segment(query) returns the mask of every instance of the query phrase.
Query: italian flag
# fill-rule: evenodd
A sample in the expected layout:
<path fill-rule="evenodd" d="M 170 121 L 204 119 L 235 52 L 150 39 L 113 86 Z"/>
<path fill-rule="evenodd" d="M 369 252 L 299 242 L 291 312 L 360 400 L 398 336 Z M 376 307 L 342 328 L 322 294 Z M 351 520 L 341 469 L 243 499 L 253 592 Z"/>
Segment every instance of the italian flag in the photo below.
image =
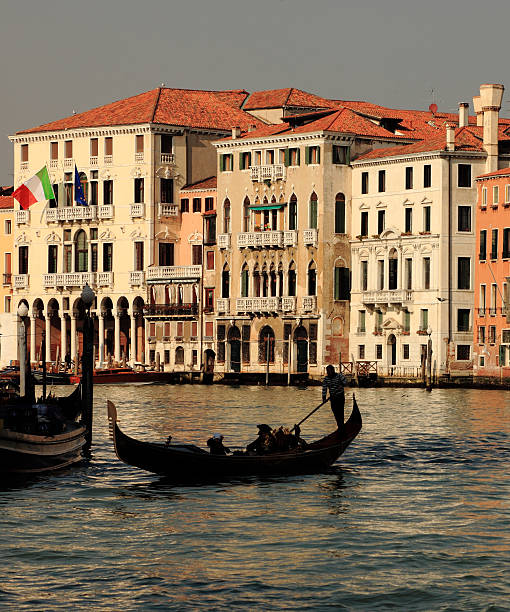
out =
<path fill-rule="evenodd" d="M 13 192 L 13 196 L 19 203 L 22 209 L 27 209 L 34 203 L 51 199 L 55 199 L 55 197 L 46 166 L 21 185 Z"/>

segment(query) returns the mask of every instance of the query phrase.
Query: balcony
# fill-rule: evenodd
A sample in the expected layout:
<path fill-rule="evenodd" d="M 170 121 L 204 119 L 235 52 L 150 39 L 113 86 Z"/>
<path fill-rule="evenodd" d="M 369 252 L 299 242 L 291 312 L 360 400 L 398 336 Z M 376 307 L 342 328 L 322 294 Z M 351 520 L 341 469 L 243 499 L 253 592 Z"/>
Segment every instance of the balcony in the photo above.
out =
<path fill-rule="evenodd" d="M 20 169 L 21 171 L 26 170 L 28 170 L 29 166 L 29 162 L 27 161 L 22 161 L 20 164 Z"/>
<path fill-rule="evenodd" d="M 75 169 L 74 168 L 74 159 L 72 158 L 65 158 L 63 161 L 64 169 L 71 170 Z"/>
<path fill-rule="evenodd" d="M 173 153 L 161 153 L 160 156 L 160 163 L 163 164 L 174 164 L 174 161 L 175 157 Z"/>
<path fill-rule="evenodd" d="M 130 205 L 130 214 L 131 218 L 140 218 L 144 217 L 145 211 L 145 204 L 143 203 L 133 203 L 131 204 Z"/>
<path fill-rule="evenodd" d="M 291 296 L 281 297 L 281 308 L 282 312 L 291 313 L 295 312 L 296 308 L 296 297 Z"/>
<path fill-rule="evenodd" d="M 280 297 L 255 297 L 253 298 L 236 298 L 236 308 L 237 312 L 254 313 L 267 313 L 278 312 L 280 309 Z"/>
<path fill-rule="evenodd" d="M 28 210 L 18 210 L 16 211 L 15 212 L 15 223 L 18 225 L 24 224 L 28 224 L 30 219 L 30 211 Z"/>
<path fill-rule="evenodd" d="M 135 163 L 145 162 L 144 161 L 144 153 L 143 151 L 141 152 L 136 152 L 135 155 Z"/>
<path fill-rule="evenodd" d="M 113 285 L 113 273 L 114 272 L 111 271 L 107 272 L 101 272 L 97 273 L 97 282 L 98 286 L 103 286 L 112 287 Z"/>
<path fill-rule="evenodd" d="M 194 266 L 165 266 L 148 268 L 146 275 L 147 282 L 153 282 L 171 280 L 195 280 L 200 278 L 202 274 L 202 268 L 199 264 Z"/>
<path fill-rule="evenodd" d="M 89 161 L 89 165 L 92 167 L 97 167 L 98 165 L 98 157 L 96 156 L 90 156 Z"/>
<path fill-rule="evenodd" d="M 49 163 L 49 168 L 53 170 L 58 169 L 58 159 L 51 159 Z"/>
<path fill-rule="evenodd" d="M 231 242 L 231 234 L 219 234 L 217 237 L 217 243 L 219 248 L 222 249 L 226 249 L 230 248 Z"/>
<path fill-rule="evenodd" d="M 144 306 L 144 314 L 147 316 L 162 316 L 166 317 L 171 316 L 177 317 L 196 316 L 199 310 L 198 304 L 188 303 L 184 304 L 151 304 Z"/>
<path fill-rule="evenodd" d="M 250 167 L 251 179 L 253 181 L 263 181 L 267 180 L 272 181 L 281 180 L 285 180 L 286 167 L 282 164 L 278 164 L 276 165 L 268 165 L 252 166 Z"/>
<path fill-rule="evenodd" d="M 317 307 L 317 297 L 315 296 L 307 296 L 302 298 L 302 308 L 304 312 L 311 312 L 316 311 Z"/>
<path fill-rule="evenodd" d="M 216 301 L 216 309 L 218 313 L 222 313 L 229 314 L 230 310 L 230 300 L 227 298 L 218 298 Z"/>
<path fill-rule="evenodd" d="M 100 219 L 109 219 L 113 218 L 113 205 L 102 205 L 97 207 L 97 217 Z"/>
<path fill-rule="evenodd" d="M 69 287 L 83 287 L 87 284 L 91 285 L 95 285 L 96 277 L 96 273 L 90 272 L 77 272 L 75 273 L 52 273 L 43 275 L 43 286 L 46 288 Z"/>
<path fill-rule="evenodd" d="M 297 246 L 298 240 L 298 232 L 294 230 L 288 230 L 283 232 L 283 246 L 286 247 L 292 247 Z"/>
<path fill-rule="evenodd" d="M 3 285 L 11 285 L 12 283 L 12 274 L 10 273 L 3 273 Z"/>
<path fill-rule="evenodd" d="M 308 229 L 303 231 L 303 239 L 305 246 L 312 246 L 316 247 L 318 242 L 318 230 L 316 229 Z"/>
<path fill-rule="evenodd" d="M 145 274 L 143 271 L 131 271 L 129 274 L 129 282 L 131 286 L 142 286 L 144 282 Z"/>
<path fill-rule="evenodd" d="M 481 317 L 485 317 L 486 313 L 486 309 L 485 307 L 481 307 L 477 309 L 478 311 L 478 315 Z"/>
<path fill-rule="evenodd" d="M 27 289 L 29 286 L 29 275 L 27 274 L 17 274 L 19 275 L 14 275 L 14 288 L 17 289 Z"/>
<path fill-rule="evenodd" d="M 383 290 L 379 291 L 367 291 L 362 294 L 361 299 L 362 303 L 367 304 L 372 304 L 376 305 L 381 304 L 397 304 L 408 303 L 413 300 L 413 292 L 409 290 L 388 290 L 386 291 Z"/>
<path fill-rule="evenodd" d="M 46 222 L 67 222 L 87 220 L 97 220 L 97 206 L 68 206 L 70 207 L 52 208 L 46 210 Z"/>
<path fill-rule="evenodd" d="M 104 165 L 112 165 L 113 160 L 113 156 L 111 155 L 105 155 L 104 158 Z"/>
<path fill-rule="evenodd" d="M 179 213 L 179 208 L 177 204 L 169 203 L 159 203 L 159 217 L 177 217 Z"/>
<path fill-rule="evenodd" d="M 283 246 L 283 231 L 262 231 L 260 232 L 247 232 L 238 234 L 237 239 L 237 244 L 238 248 L 253 247 L 251 248 L 268 247 L 279 248 Z"/>

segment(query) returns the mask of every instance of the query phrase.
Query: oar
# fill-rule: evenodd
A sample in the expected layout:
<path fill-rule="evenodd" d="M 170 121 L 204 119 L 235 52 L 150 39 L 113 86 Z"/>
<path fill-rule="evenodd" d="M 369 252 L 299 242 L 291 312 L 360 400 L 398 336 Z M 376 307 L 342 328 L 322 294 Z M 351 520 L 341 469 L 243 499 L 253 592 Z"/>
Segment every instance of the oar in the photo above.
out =
<path fill-rule="evenodd" d="M 291 433 L 297 427 L 298 427 L 310 417 L 325 404 L 332 399 L 329 397 L 325 400 L 315 408 L 297 424 L 291 429 Z"/>

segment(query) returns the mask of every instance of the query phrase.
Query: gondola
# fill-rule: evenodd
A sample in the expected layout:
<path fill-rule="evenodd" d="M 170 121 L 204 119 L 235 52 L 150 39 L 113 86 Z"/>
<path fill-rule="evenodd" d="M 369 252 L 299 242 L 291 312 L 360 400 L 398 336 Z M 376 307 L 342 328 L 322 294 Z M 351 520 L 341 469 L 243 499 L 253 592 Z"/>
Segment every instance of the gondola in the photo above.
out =
<path fill-rule="evenodd" d="M 253 475 L 258 476 L 278 475 L 319 472 L 332 465 L 360 432 L 362 425 L 362 419 L 355 398 L 353 398 L 353 410 L 341 433 L 337 430 L 323 438 L 309 444 L 303 449 L 263 455 L 231 455 L 223 456 L 213 455 L 193 444 L 170 444 L 139 441 L 123 433 L 118 425 L 116 407 L 111 401 L 107 402 L 110 433 L 117 457 L 127 464 L 164 476 L 173 481 L 180 482 L 190 482 L 226 479 Z"/>

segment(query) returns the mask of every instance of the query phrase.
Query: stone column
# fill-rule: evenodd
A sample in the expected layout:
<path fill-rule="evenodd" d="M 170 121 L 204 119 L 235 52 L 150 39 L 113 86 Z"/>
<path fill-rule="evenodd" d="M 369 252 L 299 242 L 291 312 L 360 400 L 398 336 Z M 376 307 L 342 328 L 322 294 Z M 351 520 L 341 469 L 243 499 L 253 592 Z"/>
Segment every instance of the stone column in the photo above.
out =
<path fill-rule="evenodd" d="M 99 315 L 98 336 L 99 366 L 101 369 L 104 365 L 105 357 L 105 351 L 104 353 L 105 345 L 105 313 L 101 312 Z"/>
<path fill-rule="evenodd" d="M 75 367 L 76 365 L 78 356 L 77 355 L 77 343 L 76 320 L 76 316 L 73 312 L 71 315 L 71 334 L 70 342 L 71 358 L 75 363 Z"/>
<path fill-rule="evenodd" d="M 121 358 L 120 334 L 120 313 L 116 311 L 114 319 L 114 360 L 118 363 L 120 362 Z"/>
<path fill-rule="evenodd" d="M 60 344 L 61 348 L 60 349 L 60 361 L 63 362 L 65 361 L 65 357 L 67 353 L 66 326 L 66 319 L 65 315 L 61 315 L 61 329 Z"/>
<path fill-rule="evenodd" d="M 36 360 L 36 316 L 32 315 L 31 319 L 30 336 L 31 340 L 30 345 L 30 360 L 33 364 Z"/>
<path fill-rule="evenodd" d="M 135 310 L 131 310 L 130 319 L 130 334 L 129 351 L 129 355 L 130 361 L 133 366 L 137 360 L 137 348 L 136 325 L 136 315 L 134 311 Z"/>
<path fill-rule="evenodd" d="M 45 359 L 48 364 L 51 360 L 51 319 L 47 310 L 45 318 Z"/>

